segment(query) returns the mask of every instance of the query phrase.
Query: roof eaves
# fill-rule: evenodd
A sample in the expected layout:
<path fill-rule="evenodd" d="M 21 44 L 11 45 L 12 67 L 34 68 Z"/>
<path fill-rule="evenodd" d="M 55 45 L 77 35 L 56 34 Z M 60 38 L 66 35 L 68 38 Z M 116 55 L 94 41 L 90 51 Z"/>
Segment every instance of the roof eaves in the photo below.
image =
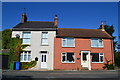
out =
<path fill-rule="evenodd" d="M 56 28 L 12 28 L 12 31 L 44 31 L 42 30 L 47 31 L 56 31 Z"/>

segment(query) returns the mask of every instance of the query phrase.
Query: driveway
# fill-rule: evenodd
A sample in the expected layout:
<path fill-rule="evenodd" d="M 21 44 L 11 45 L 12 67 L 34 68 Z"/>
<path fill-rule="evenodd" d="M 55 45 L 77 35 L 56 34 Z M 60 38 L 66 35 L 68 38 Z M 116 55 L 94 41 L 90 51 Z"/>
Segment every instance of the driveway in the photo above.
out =
<path fill-rule="evenodd" d="M 67 79 L 72 80 L 80 80 L 78 79 L 82 80 L 80 79 L 89 80 L 87 79 L 91 80 L 89 79 L 96 80 L 101 80 L 99 79 L 104 80 L 105 78 L 105 80 L 109 79 L 107 80 L 118 80 L 119 75 L 118 77 L 119 71 L 117 70 L 111 70 L 107 71 L 109 70 L 99 71 L 34 71 L 20 70 L 21 71 L 13 70 L 14 71 L 10 70 L 3 70 L 2 75 L 2 80 L 11 80 L 9 79 L 14 80 L 12 79 L 17 80 L 15 79 L 19 80 L 17 79 L 22 80 L 20 79 L 24 80 L 22 79 L 29 80 L 37 80 L 35 79 L 42 80 L 69 80 Z"/>

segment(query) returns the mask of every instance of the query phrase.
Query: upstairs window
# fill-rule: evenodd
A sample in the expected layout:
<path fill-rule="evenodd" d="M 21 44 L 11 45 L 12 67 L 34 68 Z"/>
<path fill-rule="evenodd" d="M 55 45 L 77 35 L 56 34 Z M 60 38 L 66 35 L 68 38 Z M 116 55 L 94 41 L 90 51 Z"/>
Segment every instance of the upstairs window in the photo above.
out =
<path fill-rule="evenodd" d="M 103 47 L 103 40 L 101 39 L 93 38 L 95 39 L 91 39 L 91 47 Z"/>
<path fill-rule="evenodd" d="M 42 41 L 41 39 L 42 45 L 48 45 L 48 32 L 42 32 L 42 39 L 41 37 Z"/>
<path fill-rule="evenodd" d="M 30 32 L 23 32 L 23 37 L 22 44 L 30 44 L 30 40 L 31 34 Z"/>
<path fill-rule="evenodd" d="M 62 38 L 62 47 L 75 47 L 74 38 Z"/>
<path fill-rule="evenodd" d="M 62 62 L 65 63 L 73 63 L 74 61 L 74 53 L 62 53 Z"/>

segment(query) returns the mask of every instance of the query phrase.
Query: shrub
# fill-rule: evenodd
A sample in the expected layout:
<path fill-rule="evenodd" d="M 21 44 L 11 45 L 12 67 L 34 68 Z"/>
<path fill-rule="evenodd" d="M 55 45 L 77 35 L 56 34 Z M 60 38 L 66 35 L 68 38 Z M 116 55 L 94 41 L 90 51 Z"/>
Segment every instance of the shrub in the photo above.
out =
<path fill-rule="evenodd" d="M 7 53 L 0 53 L 0 55 L 5 55 L 9 56 L 11 54 Z"/>
<path fill-rule="evenodd" d="M 114 54 L 115 60 L 115 65 L 118 67 L 120 67 L 120 52 L 115 52 L 115 56 Z"/>
<path fill-rule="evenodd" d="M 21 65 L 21 69 L 25 70 L 26 69 L 34 67 L 37 63 L 37 61 L 32 61 L 30 62 L 22 62 Z"/>
<path fill-rule="evenodd" d="M 106 63 L 104 65 L 106 66 L 103 66 L 103 69 L 111 70 L 115 68 L 114 67 L 113 63 L 110 63 L 111 60 L 107 60 L 106 58 Z"/>

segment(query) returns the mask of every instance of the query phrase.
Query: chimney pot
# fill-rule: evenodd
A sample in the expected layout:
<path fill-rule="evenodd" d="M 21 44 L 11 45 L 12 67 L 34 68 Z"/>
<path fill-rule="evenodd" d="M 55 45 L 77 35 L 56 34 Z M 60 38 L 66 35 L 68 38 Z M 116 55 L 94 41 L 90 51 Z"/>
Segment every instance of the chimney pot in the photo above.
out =
<path fill-rule="evenodd" d="M 102 21 L 101 23 L 101 30 L 104 31 L 105 31 L 104 23 Z"/>
<path fill-rule="evenodd" d="M 54 26 L 57 27 L 58 27 L 58 17 L 59 16 L 55 15 L 54 22 Z"/>
<path fill-rule="evenodd" d="M 21 21 L 22 23 L 27 22 L 27 18 L 26 13 L 23 13 L 22 16 L 22 20 Z"/>

